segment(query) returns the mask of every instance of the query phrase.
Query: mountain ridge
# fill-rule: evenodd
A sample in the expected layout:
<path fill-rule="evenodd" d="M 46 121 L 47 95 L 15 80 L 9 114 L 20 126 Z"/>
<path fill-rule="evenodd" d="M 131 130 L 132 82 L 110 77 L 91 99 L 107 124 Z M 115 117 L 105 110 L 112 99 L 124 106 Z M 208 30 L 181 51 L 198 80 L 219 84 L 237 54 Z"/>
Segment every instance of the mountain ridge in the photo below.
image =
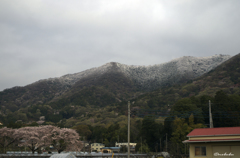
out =
<path fill-rule="evenodd" d="M 89 75 L 99 75 L 103 74 L 108 71 L 111 67 L 115 66 L 116 71 L 118 66 L 118 71 L 120 70 L 125 74 L 133 79 L 141 78 L 142 79 L 153 79 L 158 76 L 159 76 L 159 74 L 164 72 L 169 66 L 174 65 L 172 67 L 181 74 L 185 73 L 186 71 L 190 71 L 189 66 L 193 64 L 192 69 L 193 70 L 195 75 L 192 77 L 197 77 L 203 74 L 204 73 L 208 72 L 223 62 L 232 57 L 228 55 L 223 55 L 219 54 L 221 55 L 216 55 L 208 57 L 202 57 L 184 56 L 164 63 L 145 66 L 143 65 L 129 65 L 123 64 L 116 62 L 110 62 L 98 67 L 91 68 L 77 73 L 69 74 L 64 75 L 60 77 L 51 78 L 47 79 L 43 79 L 33 83 L 31 84 L 38 83 L 44 81 L 50 81 L 59 80 L 59 82 L 68 85 L 72 85 L 78 81 L 80 79 L 88 76 Z M 135 70 L 139 70 L 143 72 L 138 74 L 134 73 Z M 197 64 L 205 65 L 201 69 L 197 69 L 199 65 Z M 142 73 L 146 76 L 141 77 Z M 147 72 L 149 72 L 150 70 L 151 74 Z M 205 60 L 205 63 L 201 63 L 204 62 Z"/>
<path fill-rule="evenodd" d="M 115 94 L 108 95 L 112 97 L 116 96 L 115 100 L 119 100 L 131 98 L 137 93 L 141 93 L 144 91 L 150 91 L 154 89 L 179 83 L 186 82 L 203 74 L 208 72 L 230 58 L 230 55 L 217 55 L 203 58 L 195 57 L 182 57 L 165 63 L 146 66 L 127 65 L 114 62 L 107 63 L 99 67 L 92 68 L 78 73 L 69 74 L 59 77 L 46 79 L 38 81 L 23 87 L 14 87 L 0 92 L 0 106 L 22 106 L 24 107 L 36 104 L 45 104 L 64 96 L 77 96 L 80 91 L 84 88 L 96 86 L 104 88 L 109 92 L 103 91 L 109 94 L 113 92 L 110 91 L 113 90 Z M 123 95 L 119 93 L 128 93 Z M 110 81 L 114 78 L 114 82 Z M 112 83 L 109 87 L 108 83 Z"/>

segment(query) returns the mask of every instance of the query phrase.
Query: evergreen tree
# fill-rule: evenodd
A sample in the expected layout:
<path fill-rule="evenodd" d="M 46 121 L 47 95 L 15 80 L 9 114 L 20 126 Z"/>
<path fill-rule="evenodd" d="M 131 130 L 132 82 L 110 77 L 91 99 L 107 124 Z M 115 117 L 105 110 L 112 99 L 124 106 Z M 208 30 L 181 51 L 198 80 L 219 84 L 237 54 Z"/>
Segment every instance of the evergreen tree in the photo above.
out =
<path fill-rule="evenodd" d="M 152 117 L 145 117 L 142 122 L 141 135 L 143 141 L 146 141 L 146 143 L 151 151 L 154 151 L 155 149 L 155 147 L 158 141 L 160 136 L 159 132 L 159 128 L 160 128 L 159 124 L 156 123 L 154 118 Z"/>
<path fill-rule="evenodd" d="M 183 143 L 181 142 L 187 139 L 187 134 L 191 132 L 193 129 L 198 128 L 203 128 L 204 126 L 204 125 L 200 123 L 196 124 L 194 122 L 194 116 L 195 115 L 191 114 L 188 120 L 183 118 L 178 118 L 177 116 L 173 122 L 173 131 L 171 139 L 170 139 L 172 143 L 170 148 L 172 153 L 179 154 L 179 153 L 184 154 L 185 152 L 185 148 Z"/>

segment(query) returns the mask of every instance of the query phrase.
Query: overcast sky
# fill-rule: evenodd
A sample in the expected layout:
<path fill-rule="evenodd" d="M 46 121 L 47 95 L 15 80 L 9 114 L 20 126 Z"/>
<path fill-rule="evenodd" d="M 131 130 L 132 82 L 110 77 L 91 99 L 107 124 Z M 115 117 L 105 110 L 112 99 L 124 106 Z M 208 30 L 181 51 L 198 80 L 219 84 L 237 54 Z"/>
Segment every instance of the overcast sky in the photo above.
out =
<path fill-rule="evenodd" d="M 16 86 L 23 86 L 42 79 L 57 77 L 70 73 L 76 73 L 90 68 L 97 67 L 109 62 L 117 62 L 129 65 L 151 65 L 163 63 L 184 56 L 190 56 L 203 57 L 221 54 L 235 55 L 240 53 L 240 0 L 0 0 L 0 92 L 4 89 Z"/>

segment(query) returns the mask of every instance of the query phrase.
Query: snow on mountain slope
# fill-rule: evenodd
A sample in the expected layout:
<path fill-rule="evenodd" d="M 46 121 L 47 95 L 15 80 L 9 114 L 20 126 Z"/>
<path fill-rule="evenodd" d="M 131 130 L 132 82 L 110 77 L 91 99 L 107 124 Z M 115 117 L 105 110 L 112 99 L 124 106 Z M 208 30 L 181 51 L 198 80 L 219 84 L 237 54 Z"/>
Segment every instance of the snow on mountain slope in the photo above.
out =
<path fill-rule="evenodd" d="M 222 63 L 232 57 L 228 55 L 214 55 L 216 56 L 204 57 L 196 57 L 186 56 L 161 64 L 146 66 L 127 65 L 114 62 L 107 63 L 99 67 L 92 68 L 78 73 L 72 74 L 68 74 L 58 78 L 51 78 L 46 80 L 51 81 L 58 81 L 63 84 L 72 85 L 81 79 L 87 77 L 94 75 L 100 75 L 110 71 L 118 71 L 124 74 L 134 81 L 137 85 L 141 85 L 142 87 L 160 86 L 164 85 L 167 83 L 173 83 L 177 82 L 183 78 L 193 79 L 206 73 L 213 69 Z M 41 80 L 37 82 L 41 82 Z"/>
<path fill-rule="evenodd" d="M 177 82 L 182 79 L 184 78 L 188 79 L 192 79 L 202 75 L 208 72 L 230 58 L 232 56 L 224 55 L 214 55 L 216 56 L 206 57 L 192 57 L 190 56 L 178 58 L 166 63 L 150 66 L 131 66 L 120 64 L 118 63 L 119 68 L 128 76 L 134 80 L 139 84 L 144 86 L 146 84 L 152 86 L 160 86 Z"/>

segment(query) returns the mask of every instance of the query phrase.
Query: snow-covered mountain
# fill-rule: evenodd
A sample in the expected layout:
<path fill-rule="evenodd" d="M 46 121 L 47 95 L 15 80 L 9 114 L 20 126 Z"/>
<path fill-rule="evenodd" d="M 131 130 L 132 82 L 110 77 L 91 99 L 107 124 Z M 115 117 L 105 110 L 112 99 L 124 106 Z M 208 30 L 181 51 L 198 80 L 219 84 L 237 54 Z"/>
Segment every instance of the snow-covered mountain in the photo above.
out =
<path fill-rule="evenodd" d="M 214 55 L 216 56 L 206 57 L 196 57 L 186 56 L 176 59 L 173 60 L 169 62 L 161 64 L 149 66 L 128 66 L 126 65 L 118 64 L 119 68 L 128 76 L 134 80 L 139 84 L 146 88 L 159 87 L 159 86 L 170 85 L 179 82 L 179 81 L 190 80 L 200 76 L 208 72 L 230 58 L 231 58 L 231 56 L 225 55 Z"/>
<path fill-rule="evenodd" d="M 142 88 L 146 88 L 151 89 L 154 87 L 156 88 L 160 86 L 169 85 L 183 81 L 190 80 L 200 76 L 208 72 L 230 58 L 232 56 L 226 55 L 216 55 L 208 57 L 198 57 L 186 56 L 161 64 L 146 66 L 127 65 L 115 62 L 107 63 L 99 67 L 94 68 L 83 71 L 78 73 L 72 74 L 68 74 L 58 78 L 52 78 L 38 81 L 37 83 L 44 81 L 56 81 L 56 80 L 65 85 L 70 85 L 70 86 L 74 84 L 78 81 L 83 78 L 102 75 L 107 72 L 113 71 L 122 73 L 128 77 L 132 80 L 139 86 Z"/>
<path fill-rule="evenodd" d="M 216 55 L 210 57 L 200 58 L 187 56 L 172 60 L 172 61 L 160 64 L 145 66 L 127 65 L 115 62 L 107 63 L 101 66 L 73 74 L 68 74 L 61 77 L 41 80 L 23 87 L 14 87 L 0 92 L 0 105 L 3 106 L 25 107 L 30 105 L 39 104 L 47 104 L 63 98 L 67 101 L 70 96 L 71 100 L 78 99 L 83 94 L 82 98 L 89 96 L 95 96 L 95 99 L 100 99 L 97 101 L 101 102 L 101 95 L 104 94 L 104 99 L 108 98 L 108 101 L 116 100 L 120 101 L 128 98 L 132 98 L 140 94 L 144 91 L 149 91 L 166 86 L 170 86 L 179 83 L 183 83 L 200 76 L 212 70 L 222 63 L 230 58 L 232 56 L 224 55 Z M 91 89 L 91 87 L 98 87 L 98 90 Z M 98 91 L 97 94 L 94 92 Z"/>

